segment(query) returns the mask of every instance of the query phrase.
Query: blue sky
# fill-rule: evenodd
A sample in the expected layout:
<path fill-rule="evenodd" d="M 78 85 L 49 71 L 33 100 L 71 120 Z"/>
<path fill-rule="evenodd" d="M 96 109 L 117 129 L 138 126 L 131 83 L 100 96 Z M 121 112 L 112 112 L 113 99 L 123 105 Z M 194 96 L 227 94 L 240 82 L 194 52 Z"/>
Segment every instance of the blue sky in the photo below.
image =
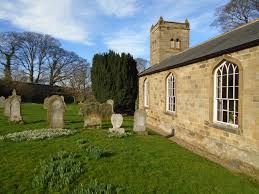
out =
<path fill-rule="evenodd" d="M 214 12 L 217 7 L 225 4 L 228 0 L 144 0 L 140 1 L 136 0 L 0 0 L 0 31 L 32 31 L 49 34 L 59 39 L 64 47 L 68 50 L 74 51 L 91 62 L 94 54 L 107 51 L 111 49 L 117 52 L 129 52 L 136 57 L 141 57 L 149 60 L 149 31 L 152 24 L 156 23 L 160 16 L 169 21 L 184 22 L 187 17 L 190 22 L 191 30 L 191 46 L 195 45 L 219 34 L 218 30 L 209 26 L 213 20 Z"/>

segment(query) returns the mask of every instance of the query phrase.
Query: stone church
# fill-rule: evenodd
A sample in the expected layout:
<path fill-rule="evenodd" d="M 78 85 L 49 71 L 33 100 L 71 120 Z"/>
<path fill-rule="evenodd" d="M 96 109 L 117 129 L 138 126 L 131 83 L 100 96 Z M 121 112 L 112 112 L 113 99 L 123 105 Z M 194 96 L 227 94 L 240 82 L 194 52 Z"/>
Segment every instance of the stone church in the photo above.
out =
<path fill-rule="evenodd" d="M 204 150 L 228 161 L 236 161 L 259 169 L 259 19 L 193 47 L 189 48 L 190 40 L 190 25 L 187 19 L 184 23 L 165 21 L 161 17 L 157 23 L 151 27 L 150 34 L 150 44 L 151 66 L 143 72 L 139 74 L 139 107 L 147 112 L 147 124 L 150 128 L 157 129 L 172 135 L 194 146 Z"/>

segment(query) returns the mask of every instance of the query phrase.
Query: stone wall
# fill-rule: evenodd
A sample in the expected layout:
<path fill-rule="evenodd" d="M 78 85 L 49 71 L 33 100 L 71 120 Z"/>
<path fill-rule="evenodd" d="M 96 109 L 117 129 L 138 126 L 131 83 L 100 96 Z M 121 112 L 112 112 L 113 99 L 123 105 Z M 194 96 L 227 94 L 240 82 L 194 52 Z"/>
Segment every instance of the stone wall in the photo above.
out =
<path fill-rule="evenodd" d="M 52 95 L 60 95 L 64 96 L 66 102 L 69 103 L 75 102 L 74 101 L 72 94 L 64 88 L 63 87 L 38 84 L 26 83 L 14 81 L 9 81 L 1 80 L 0 78 L 0 96 L 4 96 L 7 97 L 11 95 L 13 89 L 15 89 L 20 96 L 21 94 L 22 102 L 24 102 L 43 103 L 44 99 L 45 98 Z"/>
<path fill-rule="evenodd" d="M 226 55 L 185 66 L 141 77 L 139 79 L 139 107 L 144 109 L 143 90 L 143 81 L 148 78 L 150 85 L 150 98 L 149 107 L 145 109 L 147 113 L 147 122 L 149 126 L 170 133 L 174 130 L 176 137 L 181 139 L 204 150 L 216 155 L 223 159 L 232 160 L 237 160 L 253 166 L 259 169 L 259 62 L 259 46 L 250 48 Z M 228 127 L 219 126 L 213 122 L 213 71 L 218 64 L 223 60 L 227 60 L 239 66 L 240 73 L 239 106 L 240 113 L 239 118 L 239 128 L 236 133 L 232 132 L 228 132 Z M 176 77 L 176 114 L 170 114 L 166 112 L 166 77 L 172 72 Z"/>

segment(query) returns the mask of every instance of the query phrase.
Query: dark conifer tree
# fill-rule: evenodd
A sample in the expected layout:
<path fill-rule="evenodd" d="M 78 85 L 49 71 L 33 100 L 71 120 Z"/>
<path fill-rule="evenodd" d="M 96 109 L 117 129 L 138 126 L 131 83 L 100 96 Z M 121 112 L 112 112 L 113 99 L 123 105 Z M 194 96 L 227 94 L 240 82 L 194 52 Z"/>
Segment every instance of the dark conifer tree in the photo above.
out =
<path fill-rule="evenodd" d="M 135 101 L 137 97 L 138 89 L 138 72 L 136 66 L 136 62 L 130 54 L 121 53 L 121 55 L 113 51 L 109 51 L 109 53 L 95 54 L 93 58 L 92 69 L 92 76 L 91 74 L 92 82 L 92 89 L 96 98 L 100 102 L 104 102 L 109 99 L 113 99 L 115 103 L 115 111 L 122 113 L 133 113 L 135 105 Z"/>

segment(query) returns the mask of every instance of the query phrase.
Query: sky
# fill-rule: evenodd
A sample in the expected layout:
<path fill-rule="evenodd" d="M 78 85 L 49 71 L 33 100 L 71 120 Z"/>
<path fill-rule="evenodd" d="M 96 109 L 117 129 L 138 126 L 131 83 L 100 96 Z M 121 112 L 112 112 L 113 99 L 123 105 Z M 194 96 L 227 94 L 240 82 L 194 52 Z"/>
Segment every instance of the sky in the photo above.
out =
<path fill-rule="evenodd" d="M 190 23 L 190 42 L 192 47 L 221 33 L 215 28 L 209 26 L 214 18 L 215 9 L 220 6 L 225 4 L 228 0 L 129 0 L 0 0 L 0 31 L 32 31 L 40 33 L 49 34 L 61 41 L 63 47 L 68 50 L 73 51 L 85 58 L 91 63 L 93 55 L 96 53 L 106 52 L 111 49 L 117 52 L 130 52 L 135 58 L 140 57 L 149 60 L 150 53 L 149 44 L 149 34 L 151 25 L 156 23 L 161 15 L 165 20 L 169 21 L 184 22 L 187 17 Z"/>

